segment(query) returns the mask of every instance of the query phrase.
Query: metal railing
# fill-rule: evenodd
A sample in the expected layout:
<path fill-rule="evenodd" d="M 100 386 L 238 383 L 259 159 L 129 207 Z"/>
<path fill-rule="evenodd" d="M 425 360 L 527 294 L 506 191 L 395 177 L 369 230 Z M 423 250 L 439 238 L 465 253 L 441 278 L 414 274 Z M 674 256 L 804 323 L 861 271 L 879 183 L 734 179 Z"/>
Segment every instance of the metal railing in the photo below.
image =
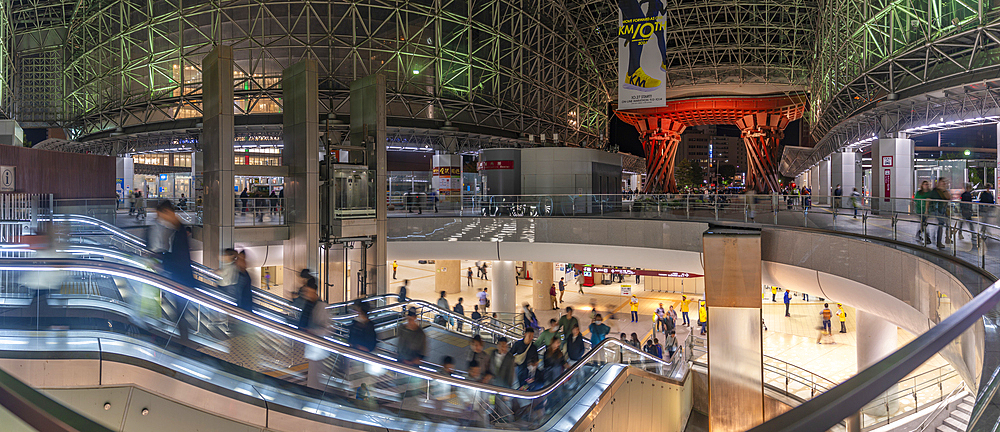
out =
<path fill-rule="evenodd" d="M 619 374 L 627 364 L 678 381 L 687 373 L 687 360 L 681 356 L 663 361 L 610 337 L 586 353 L 580 361 L 573 364 L 539 388 L 509 388 L 477 382 L 473 377 L 442 373 L 420 366 L 399 362 L 392 357 L 355 350 L 313 332 L 300 330 L 237 308 L 229 302 L 190 288 L 179 285 L 157 274 L 116 263 L 74 259 L 0 259 L 0 270 L 23 273 L 71 271 L 96 273 L 119 279 L 139 292 L 153 293 L 164 301 L 174 298 L 173 316 L 161 316 L 145 309 L 146 300 L 135 299 L 127 303 L 135 311 L 132 320 L 143 328 L 185 338 L 178 325 L 187 321 L 182 316 L 202 309 L 215 316 L 212 321 L 248 327 L 225 333 L 204 332 L 198 343 L 223 345 L 219 338 L 232 338 L 230 349 L 214 351 L 212 355 L 227 356 L 233 349 L 256 353 L 244 367 L 296 381 L 293 370 L 274 370 L 275 365 L 306 363 L 302 356 L 312 359 L 322 358 L 336 366 L 329 369 L 329 378 L 316 383 L 324 393 L 324 405 L 331 404 L 330 413 L 336 412 L 338 420 L 350 421 L 351 410 L 337 409 L 337 405 L 360 408 L 367 425 L 374 421 L 396 421 L 415 418 L 427 421 L 459 422 L 471 426 L 498 428 L 534 429 L 567 413 L 563 408 L 575 394 L 603 373 Z M 20 338 L 68 337 L 66 332 L 35 332 L 39 325 L 31 315 L 23 315 L 18 320 L 8 319 L 4 322 L 8 329 L 27 328 L 23 333 L 4 332 L 5 339 Z M 286 405 L 295 410 L 302 406 L 298 399 L 289 404 L 287 392 L 272 385 L 254 386 L 268 396 L 269 404 Z M 249 334 L 258 334 L 251 343 L 237 343 L 237 339 Z M 459 407 L 442 403 L 459 397 Z M 162 346 L 155 349 L 169 349 L 171 337 Z M 328 411 L 311 411 L 315 415 L 327 416 Z M 199 375 L 202 380 L 214 379 L 208 375 Z"/>
<path fill-rule="evenodd" d="M 948 397 L 955 389 L 961 387 L 964 383 L 958 373 L 949 365 L 944 365 L 907 378 L 899 382 L 895 388 L 873 400 L 862 410 L 860 419 L 862 430 L 867 430 L 886 425 L 937 404 Z M 904 402 L 913 404 L 904 407 Z"/>

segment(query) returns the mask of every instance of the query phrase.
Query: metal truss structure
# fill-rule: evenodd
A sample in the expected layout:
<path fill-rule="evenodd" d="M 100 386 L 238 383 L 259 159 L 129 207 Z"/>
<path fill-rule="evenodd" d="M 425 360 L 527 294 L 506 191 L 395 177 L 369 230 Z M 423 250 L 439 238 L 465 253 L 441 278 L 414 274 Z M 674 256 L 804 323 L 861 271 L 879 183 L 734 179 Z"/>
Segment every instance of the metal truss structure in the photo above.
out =
<path fill-rule="evenodd" d="M 795 148 L 792 152 L 787 148 L 782 157 L 780 171 L 785 176 L 793 177 L 818 163 L 833 152 L 842 151 L 867 152 L 876 139 L 890 135 L 910 137 L 969 126 L 1000 123 L 1000 79 L 990 79 L 916 95 L 906 99 L 884 102 L 875 107 L 854 116 L 836 127 L 815 148 Z"/>
<path fill-rule="evenodd" d="M 12 13 L 19 50 L 19 97 L 15 110 L 24 125 L 66 127 L 72 138 L 101 147 L 105 141 L 121 141 L 108 149 L 133 147 L 156 136 L 169 140 L 192 119 L 201 118 L 201 59 L 216 44 L 233 45 L 237 64 L 234 76 L 237 115 L 252 118 L 248 123 L 272 120 L 281 112 L 281 70 L 309 56 L 320 63 L 321 112 L 347 116 L 350 81 L 375 73 L 386 74 L 389 87 L 387 115 L 400 130 L 456 132 L 463 142 L 508 140 L 528 142 L 546 136 L 547 142 L 600 148 L 607 121 L 607 104 L 616 97 L 616 4 L 606 0 L 569 1 L 495 0 L 424 0 L 400 2 L 394 0 L 274 1 L 254 0 L 183 2 L 176 0 L 16 0 Z M 436 133 L 417 132 L 412 138 L 418 140 Z M 443 138 L 444 146 L 458 147 L 454 140 Z"/>
<path fill-rule="evenodd" d="M 906 119 L 953 105 L 952 100 L 965 96 L 947 93 L 942 90 L 974 84 L 996 77 L 1000 64 L 995 59 L 1000 47 L 1000 5 L 986 0 L 907 0 L 875 3 L 850 0 L 820 0 L 820 17 L 816 42 L 816 60 L 811 85 L 811 132 L 821 148 L 836 150 L 865 137 L 858 134 L 899 132 L 891 125 L 897 120 L 879 121 L 885 125 L 870 129 L 865 126 L 881 113 L 897 111 L 893 118 Z M 897 102 L 910 100 L 909 111 Z"/>
<path fill-rule="evenodd" d="M 666 21 L 666 86 L 672 87 L 722 84 L 740 85 L 757 84 L 806 87 L 811 70 L 812 48 L 815 41 L 816 0 L 753 0 L 749 1 L 713 0 L 695 2 L 684 0 L 657 0 L 654 4 L 662 2 Z"/>

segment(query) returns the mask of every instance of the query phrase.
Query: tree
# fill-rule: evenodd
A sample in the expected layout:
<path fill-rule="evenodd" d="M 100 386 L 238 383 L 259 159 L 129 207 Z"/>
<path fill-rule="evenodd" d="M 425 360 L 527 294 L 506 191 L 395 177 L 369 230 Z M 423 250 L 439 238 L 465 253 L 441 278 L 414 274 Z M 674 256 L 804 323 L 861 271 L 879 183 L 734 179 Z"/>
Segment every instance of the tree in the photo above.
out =
<path fill-rule="evenodd" d="M 718 171 L 719 177 L 726 179 L 730 179 L 736 175 L 737 171 L 735 165 L 720 165 Z"/>
<path fill-rule="evenodd" d="M 701 166 L 697 161 L 691 160 L 685 160 L 678 162 L 675 171 L 675 178 L 679 189 L 698 187 L 703 186 L 704 176 L 704 172 Z"/>

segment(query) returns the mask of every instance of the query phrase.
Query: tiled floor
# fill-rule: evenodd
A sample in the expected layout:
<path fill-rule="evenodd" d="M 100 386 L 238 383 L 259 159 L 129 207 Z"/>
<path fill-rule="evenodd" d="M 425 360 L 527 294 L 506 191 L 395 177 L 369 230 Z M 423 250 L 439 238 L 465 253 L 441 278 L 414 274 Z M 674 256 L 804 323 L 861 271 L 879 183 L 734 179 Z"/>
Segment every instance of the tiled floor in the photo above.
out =
<path fill-rule="evenodd" d="M 767 328 L 763 340 L 764 354 L 798 367 L 838 384 L 857 373 L 855 308 L 844 305 L 847 313 L 847 333 L 839 334 L 839 321 L 834 317 L 834 334 L 821 343 L 817 343 L 820 333 L 822 303 L 815 297 L 804 303 L 798 295 L 793 298 L 789 317 L 784 316 L 783 292 L 778 293 L 776 302 L 772 302 L 769 291 L 764 296 L 763 317 Z M 632 291 L 639 299 L 639 323 L 631 323 L 627 296 L 620 296 L 620 283 L 584 288 L 585 294 L 579 294 L 577 285 L 567 276 L 568 285 L 561 306 L 573 306 L 582 324 L 589 324 L 590 302 L 595 302 L 612 330 L 611 335 L 636 333 L 643 340 L 652 335 L 652 312 L 660 302 L 666 308 L 673 304 L 679 313 L 680 294 L 644 291 L 642 283 L 635 283 L 634 278 L 626 277 L 625 283 L 632 285 Z M 435 301 L 438 296 L 434 288 L 434 265 L 401 260 L 396 280 L 390 280 L 390 286 L 394 292 L 404 279 L 410 279 L 409 293 L 412 297 Z M 459 297 L 464 297 L 467 313 L 471 313 L 476 293 L 483 287 L 492 287 L 492 277 L 487 280 L 474 278 L 471 288 L 463 276 L 461 293 L 448 295 L 449 304 L 454 305 Z M 522 279 L 517 290 L 518 305 L 530 301 L 532 283 Z M 943 358 L 936 355 L 910 375 L 916 375 L 947 364 Z M 557 311 L 536 310 L 539 321 L 544 326 L 550 318 L 558 318 Z M 807 385 L 791 383 L 788 390 L 805 397 L 810 397 Z M 914 336 L 901 329 L 897 332 L 900 347 Z M 786 383 L 776 374 L 764 374 L 771 383 L 783 387 Z M 917 395 L 922 399 L 937 398 L 937 390 L 929 390 Z M 901 409 L 912 409 L 912 399 L 900 403 Z M 692 303 L 691 319 L 697 322 L 697 307 Z M 607 310 L 615 311 L 613 319 L 607 320 Z M 462 262 L 462 268 L 473 266 L 473 262 Z M 830 309 L 836 314 L 836 306 L 833 302 Z"/>

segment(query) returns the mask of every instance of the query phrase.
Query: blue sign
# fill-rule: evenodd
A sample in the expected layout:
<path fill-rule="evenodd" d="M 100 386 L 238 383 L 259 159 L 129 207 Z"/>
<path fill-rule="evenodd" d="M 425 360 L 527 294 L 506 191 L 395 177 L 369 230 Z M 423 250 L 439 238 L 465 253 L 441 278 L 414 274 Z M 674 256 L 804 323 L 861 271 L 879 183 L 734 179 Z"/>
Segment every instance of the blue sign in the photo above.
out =
<path fill-rule="evenodd" d="M 166 181 L 168 179 L 168 175 L 166 174 L 160 174 L 159 176 L 159 180 L 162 181 Z"/>

